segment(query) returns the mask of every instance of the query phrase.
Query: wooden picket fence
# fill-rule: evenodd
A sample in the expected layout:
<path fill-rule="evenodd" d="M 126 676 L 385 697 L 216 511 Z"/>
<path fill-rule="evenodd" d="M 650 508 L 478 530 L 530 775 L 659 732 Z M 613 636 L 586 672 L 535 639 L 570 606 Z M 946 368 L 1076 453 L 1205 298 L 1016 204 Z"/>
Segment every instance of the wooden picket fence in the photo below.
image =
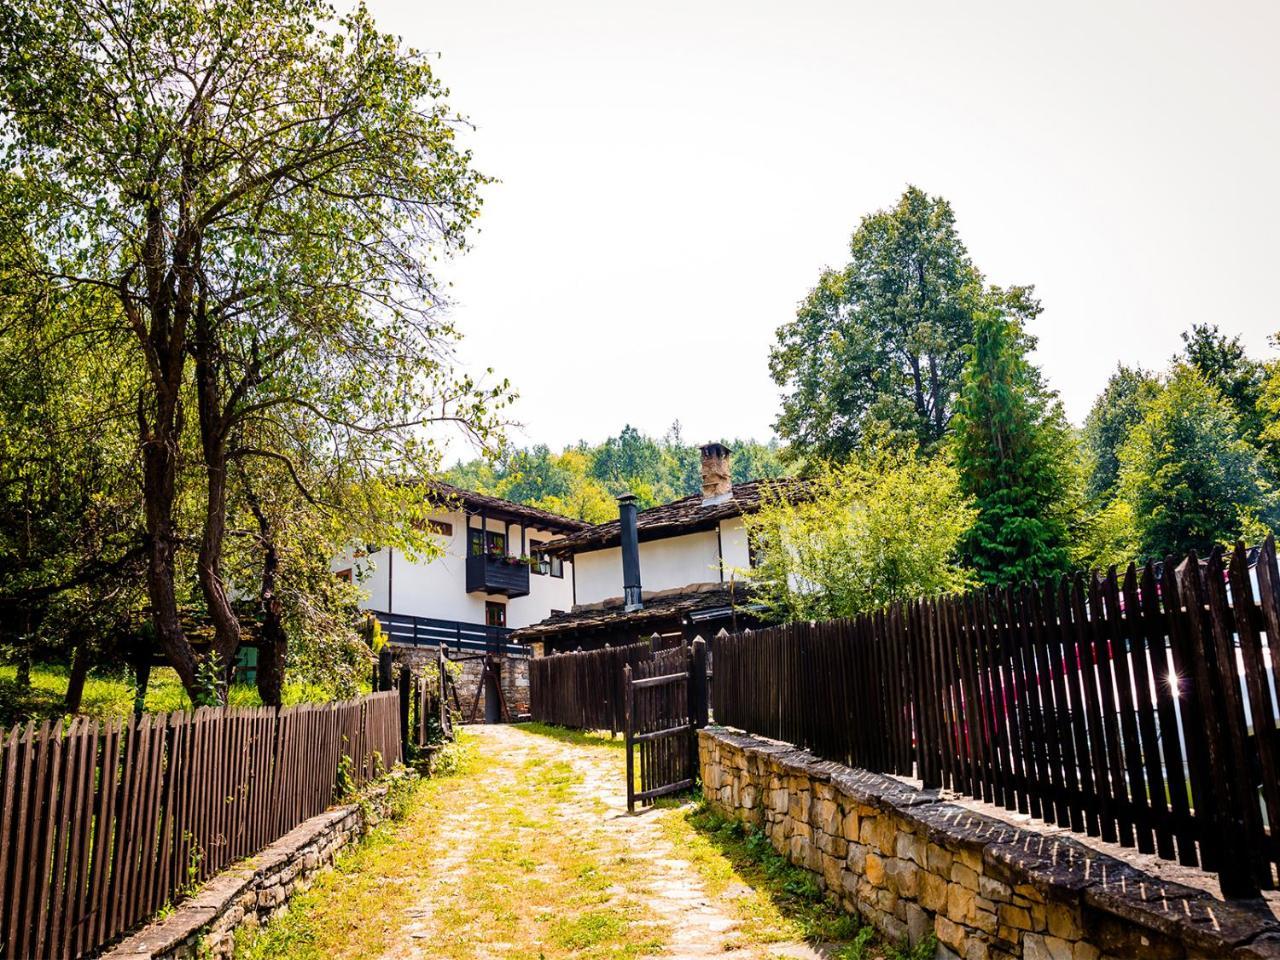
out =
<path fill-rule="evenodd" d="M 589 651 L 566 652 L 533 659 L 530 663 L 530 708 L 533 721 L 584 730 L 609 730 L 611 734 L 623 732 L 626 723 L 624 667 L 649 661 L 663 649 L 664 644 L 655 640 Z M 678 638 L 666 643 L 667 647 L 681 644 Z"/>
<path fill-rule="evenodd" d="M 201 708 L 191 712 L 148 714 L 124 723 L 76 720 L 13 728 L 0 745 L 0 942 L 5 957 L 78 957 L 95 951 L 238 859 L 254 853 L 332 804 L 343 781 L 358 786 L 402 760 L 397 696 L 394 690 L 348 701 L 283 708 Z"/>
<path fill-rule="evenodd" d="M 774 627 L 718 639 L 712 711 L 716 722 L 799 745 L 827 759 L 886 773 L 916 776 L 928 787 L 945 787 L 1087 834 L 1218 873 L 1225 896 L 1250 896 L 1277 885 L 1280 862 L 1280 708 L 1271 638 L 1280 637 L 1280 580 L 1274 540 L 1268 538 L 1252 566 L 1243 546 L 1177 567 L 1174 561 L 1095 576 L 1073 576 L 1046 585 L 901 604 L 849 620 Z"/>

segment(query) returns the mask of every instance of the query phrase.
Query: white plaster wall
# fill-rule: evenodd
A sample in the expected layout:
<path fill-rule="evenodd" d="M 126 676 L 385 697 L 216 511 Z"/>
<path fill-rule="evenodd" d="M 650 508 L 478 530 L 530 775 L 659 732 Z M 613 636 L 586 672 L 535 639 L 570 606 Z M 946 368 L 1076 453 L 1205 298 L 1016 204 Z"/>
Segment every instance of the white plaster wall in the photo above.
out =
<path fill-rule="evenodd" d="M 530 573 L 530 595 L 509 600 L 501 596 L 466 592 L 465 561 L 467 550 L 467 534 L 463 513 L 436 513 L 432 518 L 452 524 L 452 535 L 436 537 L 443 548 L 443 554 L 428 561 L 411 561 L 402 551 L 385 548 L 365 557 L 355 557 L 350 550 L 334 561 L 332 566 L 335 571 L 352 567 L 357 583 L 367 592 L 361 608 L 401 614 L 481 624 L 485 623 L 485 601 L 490 600 L 507 603 L 507 627 L 517 628 L 545 619 L 553 609 L 568 610 L 573 604 L 573 571 L 571 562 L 565 562 L 563 578 Z M 526 550 L 531 553 L 534 542 L 550 540 L 555 535 L 532 527 L 527 531 Z M 511 525 L 507 552 L 519 556 L 521 543 L 520 525 Z M 495 533 L 507 530 L 503 523 L 490 519 L 487 528 Z M 472 526 L 479 526 L 479 518 L 472 518 Z"/>
<path fill-rule="evenodd" d="M 712 583 L 720 581 L 719 552 L 716 530 L 639 543 L 641 585 L 645 592 L 672 589 L 696 583 Z M 623 591 L 621 553 L 620 546 L 575 556 L 577 582 L 576 599 L 581 605 L 621 596 Z"/>
<path fill-rule="evenodd" d="M 738 579 L 740 575 L 735 575 L 735 571 L 744 571 L 750 568 L 750 552 L 746 527 L 741 517 L 734 517 L 720 523 L 720 538 L 724 569 L 724 578 L 727 582 L 731 578 Z"/>

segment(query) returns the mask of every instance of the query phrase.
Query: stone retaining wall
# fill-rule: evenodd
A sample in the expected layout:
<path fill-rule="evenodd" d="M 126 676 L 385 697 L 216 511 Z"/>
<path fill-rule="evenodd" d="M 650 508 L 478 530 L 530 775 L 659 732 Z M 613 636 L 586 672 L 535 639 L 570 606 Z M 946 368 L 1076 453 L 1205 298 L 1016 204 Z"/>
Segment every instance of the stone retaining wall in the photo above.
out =
<path fill-rule="evenodd" d="M 194 896 L 182 902 L 167 918 L 150 924 L 101 955 L 101 960 L 220 960 L 233 955 L 235 931 L 242 925 L 260 925 L 285 908 L 291 895 L 306 888 L 321 869 L 332 863 L 338 852 L 365 833 L 387 815 L 389 786 L 384 782 L 366 789 L 364 803 L 342 805 L 309 819 L 255 855 L 231 867 L 206 882 Z"/>
<path fill-rule="evenodd" d="M 940 957 L 970 960 L 1092 960 L 1208 958 L 1280 958 L 1280 925 L 1263 902 L 1225 903 L 1203 890 L 1159 878 L 1071 838 L 1018 827 L 940 799 L 935 791 L 920 791 L 898 780 L 820 760 L 788 745 L 712 727 L 699 732 L 699 746 L 704 794 L 722 812 L 761 829 L 790 861 L 817 873 L 825 890 L 895 943 L 917 943 L 931 931 L 937 935 Z"/>

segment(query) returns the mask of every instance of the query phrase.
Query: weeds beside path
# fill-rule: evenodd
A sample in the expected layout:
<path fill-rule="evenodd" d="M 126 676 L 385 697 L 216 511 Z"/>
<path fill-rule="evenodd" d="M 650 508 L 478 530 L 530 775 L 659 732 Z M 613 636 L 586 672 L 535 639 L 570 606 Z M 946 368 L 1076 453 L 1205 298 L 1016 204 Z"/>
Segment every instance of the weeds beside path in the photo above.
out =
<path fill-rule="evenodd" d="M 628 817 L 622 792 L 623 755 L 615 741 L 530 726 L 471 727 L 463 736 L 468 757 L 461 774 L 423 783 L 404 821 L 385 826 L 298 899 L 288 913 L 240 945 L 239 956 L 255 960 L 438 957 L 455 960 L 486 958 L 637 958 L 653 956 L 751 958 L 877 955 L 849 922 L 811 893 L 797 877 L 769 876 L 737 857 L 729 832 L 689 804 Z M 843 941 L 819 952 L 804 942 L 806 938 Z M 779 897 L 767 891 L 774 880 Z"/>

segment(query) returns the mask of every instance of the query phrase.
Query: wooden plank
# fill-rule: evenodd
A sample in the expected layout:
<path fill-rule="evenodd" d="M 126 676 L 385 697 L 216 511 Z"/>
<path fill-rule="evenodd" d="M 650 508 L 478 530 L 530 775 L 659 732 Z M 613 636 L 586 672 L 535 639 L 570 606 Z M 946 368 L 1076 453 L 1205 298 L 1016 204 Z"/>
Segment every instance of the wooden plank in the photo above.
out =
<path fill-rule="evenodd" d="M 1142 853 L 1154 852 L 1153 833 L 1154 819 L 1150 811 L 1149 792 L 1145 779 L 1138 725 L 1138 711 L 1132 673 L 1135 644 L 1129 638 L 1129 622 L 1123 617 L 1121 596 L 1116 570 L 1113 565 L 1096 589 L 1105 605 L 1108 629 L 1105 635 L 1107 661 L 1111 666 L 1111 678 L 1114 683 L 1117 700 L 1115 709 L 1119 712 L 1120 744 L 1126 779 L 1128 792 L 1122 792 L 1127 818 L 1120 828 L 1123 841 L 1126 822 L 1130 825 L 1131 839 Z M 1113 772 L 1113 783 L 1117 781 Z"/>
<path fill-rule="evenodd" d="M 1228 571 L 1231 594 L 1230 610 L 1239 644 L 1243 677 L 1248 695 L 1248 717 L 1253 732 L 1240 747 L 1250 756 L 1256 757 L 1261 773 L 1261 791 L 1269 824 L 1280 824 L 1280 759 L 1277 755 L 1272 691 L 1267 679 L 1271 663 L 1263 649 L 1257 625 L 1262 618 L 1255 605 L 1247 558 L 1243 544 L 1237 543 L 1231 555 Z M 1260 881 L 1264 887 L 1274 886 L 1271 865 L 1277 862 L 1277 850 L 1273 834 L 1263 829 L 1260 821 L 1255 817 L 1249 825 L 1255 832 L 1255 844 L 1265 849 L 1265 869 L 1259 869 Z M 1259 593 L 1261 588 L 1263 558 L 1260 551 L 1258 559 Z M 1254 792 L 1250 789 L 1245 792 L 1246 801 Z M 1248 774 L 1251 767 L 1246 763 L 1244 770 Z"/>
<path fill-rule="evenodd" d="M 69 864 L 69 856 L 74 856 L 74 807 L 79 795 L 78 773 L 82 754 L 80 732 L 85 722 L 83 718 L 73 717 L 67 731 L 63 744 L 58 801 L 57 824 L 55 832 L 47 940 L 37 948 L 51 957 L 61 957 L 65 955 L 63 947 L 69 925 L 70 907 L 67 902 L 68 872 L 75 868 Z"/>
<path fill-rule="evenodd" d="M 662 785 L 636 794 L 636 799 L 643 802 L 650 802 L 654 799 L 690 789 L 694 786 L 696 781 L 692 777 L 672 783 Z"/>
<path fill-rule="evenodd" d="M 1161 763 L 1161 748 L 1156 716 L 1157 692 L 1153 689 L 1159 673 L 1158 665 L 1151 662 L 1151 652 L 1154 646 L 1163 660 L 1164 649 L 1163 634 L 1157 635 L 1154 643 L 1149 620 L 1144 615 L 1138 589 L 1138 573 L 1132 562 L 1126 570 L 1122 588 L 1133 681 L 1145 782 L 1144 799 L 1151 818 L 1157 855 L 1165 859 L 1173 859 L 1175 854 L 1164 775 Z M 1139 848 L 1143 838 L 1139 834 Z"/>
<path fill-rule="evenodd" d="M 62 721 L 58 720 L 53 728 L 47 720 L 40 729 L 37 757 L 35 762 L 36 784 L 33 799 L 32 840 L 28 847 L 28 859 L 24 865 L 27 887 L 25 898 L 26 929 L 19 941 L 20 954 L 40 955 L 43 948 L 48 905 L 49 857 L 53 840 L 52 832 L 54 827 L 53 805 L 57 788 L 58 767 L 61 755 Z"/>
<path fill-rule="evenodd" d="M 93 831 L 93 808 L 101 742 L 99 721 L 95 720 L 82 725 L 80 736 L 83 742 L 78 773 L 77 799 L 74 814 L 75 826 L 71 839 L 71 870 L 68 880 L 67 916 L 64 955 L 73 958 L 84 952 L 81 945 L 90 902 L 90 893 L 88 883 Z"/>
<path fill-rule="evenodd" d="M 624 714 L 625 718 L 624 735 L 625 762 L 626 770 L 626 793 L 628 812 L 634 813 L 635 798 L 634 779 L 634 748 L 633 739 L 635 710 L 632 680 L 632 668 L 630 664 L 626 664 L 623 669 L 625 698 Z"/>
<path fill-rule="evenodd" d="M 1256 896 L 1263 885 L 1271 887 L 1271 870 L 1267 860 L 1261 814 L 1251 769 L 1245 711 L 1235 649 L 1233 621 L 1228 604 L 1220 549 L 1215 549 L 1209 558 L 1203 583 L 1208 602 L 1198 609 L 1203 627 L 1207 624 L 1212 659 L 1209 664 L 1217 717 L 1214 725 L 1221 731 L 1222 739 L 1216 752 L 1223 762 L 1214 762 L 1219 792 L 1226 802 L 1222 825 L 1232 833 L 1229 847 L 1238 850 L 1241 861 L 1231 864 L 1230 872 L 1219 869 L 1219 877 L 1225 896 Z M 1251 865 L 1252 877 L 1245 875 L 1245 863 Z"/>
<path fill-rule="evenodd" d="M 1263 690 L 1280 682 L 1275 673 L 1280 666 L 1277 662 L 1277 646 L 1280 642 L 1280 564 L 1278 564 L 1274 536 L 1267 536 L 1257 557 L 1256 572 L 1260 597 L 1253 612 L 1257 614 L 1268 640 L 1265 655 L 1259 652 L 1258 658 L 1262 666 Z M 1280 821 L 1271 817 L 1273 798 L 1280 793 L 1279 770 L 1270 775 L 1264 765 L 1263 770 L 1263 790 L 1272 827 L 1271 834 L 1273 845 L 1277 834 L 1276 826 Z M 1271 745 L 1270 750 L 1275 750 L 1276 732 L 1274 719 L 1270 718 L 1260 725 L 1255 720 L 1255 738 L 1260 744 L 1265 738 Z M 1273 706 L 1269 697 L 1260 697 L 1265 712 Z M 1267 665 L 1271 668 L 1271 685 L 1265 682 Z M 1280 760 L 1273 758 L 1270 763 L 1280 768 Z M 1233 580 L 1233 593 L 1247 593 L 1245 589 L 1236 590 Z M 1280 856 L 1273 848 L 1273 858 Z"/>
<path fill-rule="evenodd" d="M 8 943 L 8 933 L 14 922 L 9 895 L 12 883 L 13 853 L 15 844 L 14 835 L 19 823 L 16 811 L 20 790 L 17 783 L 20 727 L 15 725 L 5 737 L 0 753 L 0 775 L 3 779 L 0 791 L 0 943 Z"/>
<path fill-rule="evenodd" d="M 1183 604 L 1173 558 L 1168 558 L 1162 568 L 1161 600 L 1173 665 L 1171 680 L 1171 705 L 1177 709 L 1186 743 L 1185 757 L 1194 815 L 1196 848 L 1179 837 L 1179 861 L 1187 865 L 1196 866 L 1199 851 L 1199 863 L 1207 869 L 1216 869 L 1216 856 L 1212 843 L 1206 843 L 1206 825 L 1210 823 L 1210 811 L 1213 805 L 1210 767 L 1206 759 L 1205 724 L 1200 694 L 1201 688 L 1193 679 L 1193 662 L 1203 660 L 1192 646 L 1187 633 L 1193 630 Z M 1171 797 L 1176 809 L 1188 807 L 1186 794 L 1173 791 L 1171 782 Z M 1178 738 L 1172 735 L 1179 729 L 1178 723 L 1165 728 L 1162 722 L 1162 734 L 1176 746 Z M 1181 768 L 1183 757 L 1178 755 L 1177 766 Z"/>
<path fill-rule="evenodd" d="M 640 679 L 632 681 L 634 689 L 643 689 L 677 683 L 687 679 L 687 675 L 682 673 L 674 673 L 647 677 Z"/>

